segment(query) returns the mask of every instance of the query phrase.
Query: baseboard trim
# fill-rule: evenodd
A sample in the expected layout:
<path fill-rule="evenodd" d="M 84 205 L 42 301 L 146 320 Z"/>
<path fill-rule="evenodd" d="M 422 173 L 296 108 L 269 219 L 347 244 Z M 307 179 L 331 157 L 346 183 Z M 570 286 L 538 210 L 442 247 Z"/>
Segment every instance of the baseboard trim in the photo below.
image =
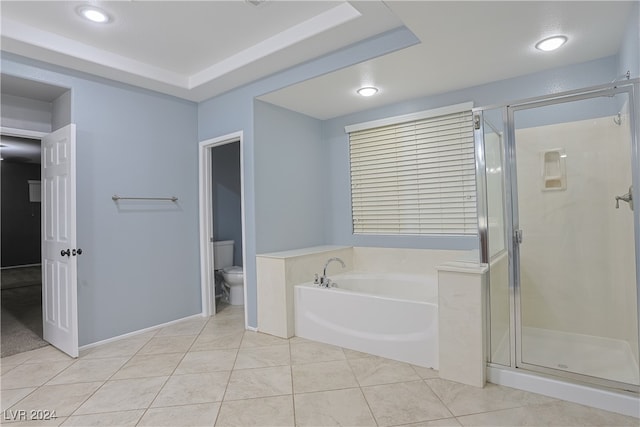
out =
<path fill-rule="evenodd" d="M 0 267 L 0 274 L 3 278 L 0 282 L 0 289 L 5 290 L 26 287 L 30 286 L 41 285 L 42 281 L 42 274 L 33 274 L 35 270 L 29 272 L 28 269 L 41 268 L 41 264 L 37 263 L 29 264 L 19 265 Z M 25 272 L 27 271 L 26 275 L 22 277 L 15 277 L 14 274 L 21 274 Z"/>
<path fill-rule="evenodd" d="M 81 351 L 89 349 L 105 344 L 131 337 L 166 327 L 186 320 L 193 319 L 201 317 L 206 317 L 201 313 L 196 314 L 185 317 L 139 330 L 131 332 L 110 338 L 92 343 L 84 345 L 79 347 L 80 352 Z"/>
<path fill-rule="evenodd" d="M 23 282 L 10 284 L 6 284 L 3 282 L 1 286 L 0 284 L 0 288 L 1 290 L 5 290 L 34 286 L 41 286 L 41 281 L 35 281 L 31 282 Z"/>
<path fill-rule="evenodd" d="M 26 264 L 22 265 L 10 266 L 0 267 L 0 270 L 6 270 L 23 268 L 30 267 L 36 267 L 41 266 L 41 263 L 37 263 L 33 264 Z"/>

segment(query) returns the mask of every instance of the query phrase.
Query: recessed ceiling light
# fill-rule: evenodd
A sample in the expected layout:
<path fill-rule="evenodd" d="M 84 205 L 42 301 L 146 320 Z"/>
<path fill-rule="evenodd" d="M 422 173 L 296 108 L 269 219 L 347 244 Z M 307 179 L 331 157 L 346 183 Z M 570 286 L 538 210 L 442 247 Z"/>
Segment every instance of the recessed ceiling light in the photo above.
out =
<path fill-rule="evenodd" d="M 566 36 L 559 35 L 544 39 L 538 42 L 535 46 L 538 49 L 544 51 L 552 51 L 557 49 L 566 43 L 568 39 Z"/>
<path fill-rule="evenodd" d="M 91 21 L 95 23 L 108 23 L 111 21 L 111 17 L 103 10 L 93 6 L 82 6 L 77 9 L 78 14 L 84 18 Z"/>
<path fill-rule="evenodd" d="M 378 89 L 374 87 L 365 87 L 358 89 L 356 92 L 362 96 L 368 97 L 374 95 L 378 92 Z"/>

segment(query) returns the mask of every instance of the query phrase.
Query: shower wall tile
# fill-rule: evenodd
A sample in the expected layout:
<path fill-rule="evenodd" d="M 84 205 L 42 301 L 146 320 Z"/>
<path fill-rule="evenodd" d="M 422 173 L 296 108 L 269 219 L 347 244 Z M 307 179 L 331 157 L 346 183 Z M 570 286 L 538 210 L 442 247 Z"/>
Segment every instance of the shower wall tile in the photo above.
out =
<path fill-rule="evenodd" d="M 614 197 L 627 192 L 632 179 L 630 163 L 631 153 L 628 126 L 618 126 L 611 117 L 593 119 L 520 129 L 516 132 L 519 215 L 519 227 L 523 230 L 524 238 L 520 248 L 523 327 L 538 330 L 561 330 L 568 333 L 605 337 L 629 342 L 631 349 L 637 349 L 637 329 L 634 260 L 633 213 L 624 202 L 616 210 Z M 566 154 L 566 190 L 542 191 L 543 152 L 560 149 Z M 629 123 L 628 116 L 623 116 L 623 123 Z"/>

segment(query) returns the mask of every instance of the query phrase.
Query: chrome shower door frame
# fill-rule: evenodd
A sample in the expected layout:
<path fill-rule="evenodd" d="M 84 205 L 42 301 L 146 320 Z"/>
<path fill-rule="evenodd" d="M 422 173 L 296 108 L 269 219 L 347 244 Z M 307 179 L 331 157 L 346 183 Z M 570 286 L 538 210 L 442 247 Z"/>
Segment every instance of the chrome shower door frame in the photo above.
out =
<path fill-rule="evenodd" d="M 503 115 L 506 134 L 505 147 L 505 205 L 508 213 L 505 217 L 507 247 L 509 254 L 509 267 L 510 329 L 510 368 L 559 377 L 569 381 L 637 393 L 640 389 L 638 385 L 630 384 L 527 363 L 523 361 L 522 340 L 520 258 L 518 238 L 519 222 L 514 113 L 521 110 L 620 94 L 627 94 L 629 112 L 631 139 L 633 198 L 640 201 L 640 156 L 639 149 L 640 121 L 636 104 L 640 98 L 640 79 L 634 79 L 546 96 L 533 98 L 506 105 L 497 105 L 474 108 L 473 113 L 477 115 L 475 135 L 476 141 L 476 161 L 478 182 L 486 182 L 483 129 L 483 111 L 493 109 L 503 108 Z M 640 310 L 640 209 L 634 209 L 633 219 L 634 225 L 636 288 L 637 306 Z M 489 262 L 489 253 L 484 253 L 487 249 L 487 214 L 486 201 L 478 205 L 481 262 Z M 478 199 L 486 198 L 486 187 L 479 186 Z M 489 330 L 487 330 L 487 348 L 491 348 L 490 343 Z M 505 366 L 487 360 L 491 366 Z M 638 317 L 638 331 L 640 331 L 640 314 Z"/>

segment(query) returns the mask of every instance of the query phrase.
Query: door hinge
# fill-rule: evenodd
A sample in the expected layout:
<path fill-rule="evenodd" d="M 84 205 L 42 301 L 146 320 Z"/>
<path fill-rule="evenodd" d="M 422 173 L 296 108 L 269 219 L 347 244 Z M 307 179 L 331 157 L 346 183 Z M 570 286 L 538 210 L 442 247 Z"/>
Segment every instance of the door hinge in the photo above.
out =
<path fill-rule="evenodd" d="M 523 233 L 521 229 L 518 229 L 514 230 L 514 240 L 516 244 L 521 244 L 523 240 Z"/>
<path fill-rule="evenodd" d="M 481 126 L 480 120 L 480 116 L 477 114 L 475 115 L 474 116 L 474 128 L 475 130 L 479 130 Z"/>

